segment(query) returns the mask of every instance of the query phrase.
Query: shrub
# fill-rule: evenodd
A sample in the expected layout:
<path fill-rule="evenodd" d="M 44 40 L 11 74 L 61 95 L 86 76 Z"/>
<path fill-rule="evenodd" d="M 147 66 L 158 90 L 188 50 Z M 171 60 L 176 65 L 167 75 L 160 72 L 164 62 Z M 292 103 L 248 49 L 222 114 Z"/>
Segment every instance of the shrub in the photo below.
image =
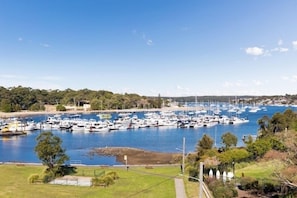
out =
<path fill-rule="evenodd" d="M 35 183 L 39 180 L 39 175 L 37 174 L 33 174 L 29 176 L 28 181 L 30 184 Z"/>
<path fill-rule="evenodd" d="M 222 180 L 218 180 L 214 178 L 210 178 L 206 180 L 206 184 L 207 183 L 209 188 L 212 192 L 214 197 L 230 198 L 237 197 L 238 195 L 238 193 L 233 182 L 223 182 Z"/>
<path fill-rule="evenodd" d="M 66 111 L 66 107 L 60 104 L 56 106 L 56 110 L 59 111 Z"/>
<path fill-rule="evenodd" d="M 107 172 L 107 176 L 109 176 L 114 180 L 120 179 L 119 178 L 119 177 L 117 173 L 113 171 L 108 173 Z"/>
<path fill-rule="evenodd" d="M 246 190 L 257 189 L 259 188 L 259 184 L 258 180 L 254 179 L 256 178 L 248 177 L 242 177 L 240 180 L 240 184 L 239 188 L 242 190 Z"/>
<path fill-rule="evenodd" d="M 108 175 L 107 175 L 102 178 L 102 179 L 105 185 L 108 186 L 114 184 L 114 181 L 112 177 Z"/>
<path fill-rule="evenodd" d="M 198 178 L 199 173 L 197 169 L 193 167 L 189 167 L 188 169 L 189 173 L 189 179 L 187 180 L 192 181 L 197 181 L 197 180 L 192 178 L 192 177 L 197 178 Z"/>

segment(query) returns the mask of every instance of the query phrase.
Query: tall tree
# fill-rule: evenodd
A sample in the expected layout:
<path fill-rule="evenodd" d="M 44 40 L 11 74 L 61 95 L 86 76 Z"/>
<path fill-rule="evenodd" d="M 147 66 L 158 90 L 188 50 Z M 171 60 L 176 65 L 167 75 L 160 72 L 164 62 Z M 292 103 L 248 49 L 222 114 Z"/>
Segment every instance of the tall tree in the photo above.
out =
<path fill-rule="evenodd" d="M 228 133 L 224 133 L 221 137 L 222 141 L 225 146 L 226 151 L 227 150 L 231 147 L 234 146 L 234 148 L 237 144 L 237 142 L 238 140 L 236 136 L 230 132 L 226 132 Z"/>
<path fill-rule="evenodd" d="M 70 158 L 66 155 L 65 151 L 66 150 L 61 147 L 62 143 L 62 141 L 58 136 L 54 136 L 52 132 L 43 132 L 35 139 L 37 140 L 37 144 L 35 148 L 35 151 L 38 157 L 42 162 L 42 163 L 48 167 L 48 171 L 53 172 L 55 172 L 56 168 L 60 167 L 66 161 Z"/>
<path fill-rule="evenodd" d="M 199 140 L 196 147 L 196 151 L 198 155 L 198 156 L 202 156 L 205 152 L 207 150 L 211 149 L 213 146 L 214 140 L 209 136 L 205 134 L 204 134 L 200 141 Z"/>

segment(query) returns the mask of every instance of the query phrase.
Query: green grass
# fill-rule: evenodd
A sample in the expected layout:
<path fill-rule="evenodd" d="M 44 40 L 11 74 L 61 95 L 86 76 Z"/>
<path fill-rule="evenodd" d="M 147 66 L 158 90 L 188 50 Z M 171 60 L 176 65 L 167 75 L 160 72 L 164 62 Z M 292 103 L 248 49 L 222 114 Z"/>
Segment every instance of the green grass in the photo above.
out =
<path fill-rule="evenodd" d="M 87 167 L 82 166 L 77 168 L 77 175 L 94 176 L 94 170 L 97 174 L 101 171 L 109 172 L 110 171 L 116 171 L 121 179 L 115 181 L 115 184 L 108 187 L 90 187 L 68 186 L 45 184 L 28 184 L 28 177 L 32 174 L 37 173 L 37 174 L 41 173 L 44 168 L 43 166 L 36 166 L 26 165 L 22 166 L 14 165 L 0 165 L 0 197 L 21 197 L 21 198 L 57 197 L 61 198 L 66 197 L 102 197 L 106 198 L 113 197 L 123 197 L 152 198 L 159 197 L 170 198 L 175 197 L 174 177 L 178 175 L 179 171 L 178 167 L 171 166 L 161 167 L 155 167 L 152 169 L 145 169 L 145 167 L 130 167 L 128 172 L 125 168 L 109 167 Z"/>
<path fill-rule="evenodd" d="M 245 177 L 252 177 L 258 179 L 273 179 L 273 173 L 277 170 L 281 169 L 283 166 L 282 162 L 278 160 L 270 160 L 272 161 L 260 162 L 254 163 L 243 168 L 237 169 L 236 168 L 235 173 L 236 177 L 242 177 L 242 175 L 243 173 Z"/>

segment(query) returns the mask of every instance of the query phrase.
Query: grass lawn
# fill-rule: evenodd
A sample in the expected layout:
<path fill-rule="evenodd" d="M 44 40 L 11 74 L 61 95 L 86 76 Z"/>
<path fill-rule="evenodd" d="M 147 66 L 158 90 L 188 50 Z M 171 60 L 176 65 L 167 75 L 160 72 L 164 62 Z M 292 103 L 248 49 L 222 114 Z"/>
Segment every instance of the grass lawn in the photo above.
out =
<path fill-rule="evenodd" d="M 174 177 L 178 175 L 179 171 L 179 167 L 174 166 L 158 167 L 154 167 L 151 169 L 147 169 L 144 167 L 130 167 L 128 171 L 124 168 L 120 167 L 91 167 L 85 166 L 77 167 L 77 175 L 94 176 L 94 173 L 114 171 L 118 173 L 120 179 L 115 181 L 115 184 L 108 187 L 90 187 L 68 186 L 45 184 L 28 184 L 28 178 L 30 175 L 35 173 L 40 174 L 45 167 L 43 166 L 21 165 L 6 165 L 2 164 L 0 167 L 0 197 L 20 197 L 24 198 L 45 197 L 90 197 L 102 197 L 106 198 L 113 197 L 125 197 L 156 198 L 154 197 L 170 198 L 175 197 Z"/>
<path fill-rule="evenodd" d="M 281 169 L 283 166 L 282 162 L 279 160 L 272 160 L 270 161 L 262 162 L 258 162 L 256 163 L 240 169 L 236 169 L 235 172 L 236 177 L 242 177 L 242 175 L 243 173 L 245 177 L 252 177 L 258 179 L 273 179 L 273 175 L 274 171 Z"/>

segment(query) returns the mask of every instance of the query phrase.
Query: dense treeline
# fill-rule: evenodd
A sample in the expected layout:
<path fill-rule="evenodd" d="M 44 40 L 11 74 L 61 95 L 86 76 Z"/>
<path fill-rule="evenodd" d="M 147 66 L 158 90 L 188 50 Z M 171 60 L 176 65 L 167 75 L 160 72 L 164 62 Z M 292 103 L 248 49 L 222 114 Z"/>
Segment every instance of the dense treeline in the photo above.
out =
<path fill-rule="evenodd" d="M 71 89 L 62 90 L 46 90 L 34 89 L 27 87 L 17 86 L 19 87 L 5 88 L 0 86 L 0 111 L 7 112 L 14 112 L 22 110 L 40 111 L 45 109 L 45 105 L 64 105 L 81 107 L 85 104 L 90 104 L 92 110 L 120 109 L 141 108 L 160 108 L 163 102 L 160 96 L 156 97 L 148 97 L 140 96 L 136 94 L 118 94 L 103 90 L 97 91 L 85 89 L 80 90 L 76 91 Z"/>
<path fill-rule="evenodd" d="M 275 103 L 290 104 L 297 104 L 297 95 L 273 96 L 260 96 L 256 97 L 248 96 L 199 96 L 177 97 L 168 97 L 154 96 L 156 97 L 148 96 L 142 96 L 135 94 L 128 93 L 122 94 L 113 93 L 109 91 L 103 90 L 96 91 L 87 89 L 77 90 L 68 89 L 64 90 L 56 90 L 34 89 L 27 87 L 18 86 L 18 87 L 5 88 L 0 86 L 0 111 L 7 112 L 14 112 L 22 110 L 40 111 L 45 109 L 45 105 L 50 105 L 75 106 L 80 107 L 86 104 L 91 104 L 91 110 L 119 109 L 142 108 L 159 108 L 163 105 L 167 105 L 170 100 L 177 102 L 182 105 L 188 102 L 224 102 L 252 104 L 256 103 L 267 104 L 274 104 L 270 101 L 278 101 Z"/>

